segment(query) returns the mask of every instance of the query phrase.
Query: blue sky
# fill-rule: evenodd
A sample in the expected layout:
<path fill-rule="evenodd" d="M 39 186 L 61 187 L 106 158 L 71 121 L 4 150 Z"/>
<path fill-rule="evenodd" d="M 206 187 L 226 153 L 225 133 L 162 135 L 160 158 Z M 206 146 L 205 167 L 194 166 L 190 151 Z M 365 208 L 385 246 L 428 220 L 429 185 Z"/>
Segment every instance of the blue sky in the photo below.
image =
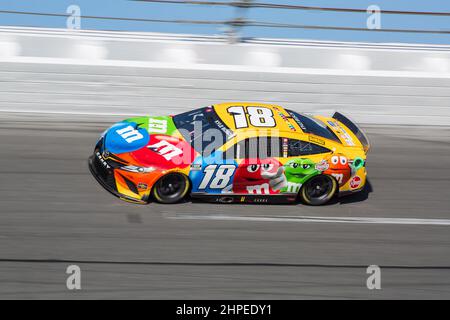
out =
<path fill-rule="evenodd" d="M 234 8 L 187 5 L 163 4 L 156 4 L 123 0 L 0 0 L 0 10 L 18 10 L 38 12 L 64 13 L 69 5 L 75 4 L 80 6 L 82 15 L 164 19 L 219 20 L 225 20 L 234 18 L 236 14 Z M 243 35 L 249 37 L 265 37 L 374 42 L 400 42 L 450 44 L 450 35 L 358 32 L 354 31 L 307 30 L 299 29 L 280 29 L 251 27 L 243 30 Z M 252 20 L 312 25 L 345 26 L 365 28 L 367 15 L 355 13 L 311 12 L 296 10 L 253 9 L 248 12 L 247 17 Z M 332 7 L 360 8 L 365 9 L 370 5 L 375 4 L 386 10 L 435 11 L 450 12 L 450 0 L 326 0 L 295 1 L 289 0 L 258 0 L 264 2 Z M 164 32 L 205 34 L 220 34 L 223 30 L 222 26 L 175 25 L 171 24 L 117 21 L 103 21 L 84 19 L 82 23 L 82 29 L 95 29 Z M 437 29 L 450 30 L 450 17 L 382 15 L 382 28 L 388 28 Z M 0 25 L 13 25 L 64 28 L 66 24 L 65 18 L 52 17 L 25 16 L 0 13 Z"/>

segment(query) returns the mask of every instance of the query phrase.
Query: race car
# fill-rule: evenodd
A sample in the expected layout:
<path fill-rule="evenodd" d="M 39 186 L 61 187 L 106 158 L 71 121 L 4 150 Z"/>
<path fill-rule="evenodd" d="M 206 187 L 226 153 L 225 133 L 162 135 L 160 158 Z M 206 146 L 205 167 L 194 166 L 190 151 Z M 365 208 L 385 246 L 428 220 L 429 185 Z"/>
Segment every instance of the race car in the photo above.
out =
<path fill-rule="evenodd" d="M 146 204 L 155 200 L 161 203 L 177 203 L 188 197 L 219 203 L 293 203 L 302 202 L 309 205 L 323 205 L 336 196 L 346 195 L 363 190 L 366 182 L 366 156 L 370 148 L 367 137 L 356 124 L 337 111 L 332 117 L 307 115 L 270 104 L 238 102 L 218 104 L 171 116 L 148 116 L 131 118 L 115 124 L 103 133 L 95 147 L 93 155 L 89 159 L 89 166 L 93 175 L 104 188 L 121 199 L 135 203 Z"/>

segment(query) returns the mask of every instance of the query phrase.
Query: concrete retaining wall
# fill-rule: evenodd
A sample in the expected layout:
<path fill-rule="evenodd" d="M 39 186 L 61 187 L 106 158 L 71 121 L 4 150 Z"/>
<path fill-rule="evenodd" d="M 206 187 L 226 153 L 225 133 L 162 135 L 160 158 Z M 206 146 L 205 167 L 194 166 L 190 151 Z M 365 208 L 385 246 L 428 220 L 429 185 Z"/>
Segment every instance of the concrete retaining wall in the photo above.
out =
<path fill-rule="evenodd" d="M 450 46 L 347 43 L 259 39 L 240 44 L 231 45 L 219 37 L 208 37 L 177 35 L 11 28 L 0 28 L 0 111 L 114 114 L 132 115 L 177 113 L 188 109 L 228 101 L 251 101 L 275 103 L 300 111 L 319 113 L 340 110 L 363 123 L 450 125 Z"/>

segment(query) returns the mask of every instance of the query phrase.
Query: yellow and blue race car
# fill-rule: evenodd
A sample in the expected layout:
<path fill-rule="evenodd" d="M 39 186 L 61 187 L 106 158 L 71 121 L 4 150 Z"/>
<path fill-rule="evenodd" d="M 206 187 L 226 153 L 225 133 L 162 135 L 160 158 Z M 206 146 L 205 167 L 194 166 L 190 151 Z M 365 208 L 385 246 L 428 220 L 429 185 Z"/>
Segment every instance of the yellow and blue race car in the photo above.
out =
<path fill-rule="evenodd" d="M 359 127 L 338 111 L 332 117 L 312 116 L 285 109 L 279 106 L 259 103 L 224 103 L 198 109 L 173 116 L 138 117 L 125 120 L 114 125 L 101 136 L 89 161 L 90 170 L 99 183 L 113 194 L 127 201 L 144 204 L 155 200 L 161 203 L 176 203 L 188 196 L 218 203 L 294 203 L 298 201 L 311 205 L 323 205 L 336 195 L 341 196 L 363 190 L 366 182 L 366 156 L 370 146 L 368 139 Z"/>

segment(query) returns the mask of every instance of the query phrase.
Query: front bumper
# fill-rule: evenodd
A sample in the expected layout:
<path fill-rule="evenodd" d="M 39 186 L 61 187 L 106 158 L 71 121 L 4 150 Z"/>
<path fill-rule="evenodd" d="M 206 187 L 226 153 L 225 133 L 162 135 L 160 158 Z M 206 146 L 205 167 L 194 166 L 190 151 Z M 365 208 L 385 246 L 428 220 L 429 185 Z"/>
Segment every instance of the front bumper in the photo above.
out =
<path fill-rule="evenodd" d="M 122 200 L 129 202 L 140 204 L 146 204 L 149 202 L 142 200 L 136 199 L 122 194 L 118 192 L 114 174 L 114 169 L 106 166 L 107 165 L 100 160 L 101 156 L 98 149 L 96 149 L 93 155 L 89 157 L 88 161 L 90 170 L 95 179 L 109 192 Z"/>

